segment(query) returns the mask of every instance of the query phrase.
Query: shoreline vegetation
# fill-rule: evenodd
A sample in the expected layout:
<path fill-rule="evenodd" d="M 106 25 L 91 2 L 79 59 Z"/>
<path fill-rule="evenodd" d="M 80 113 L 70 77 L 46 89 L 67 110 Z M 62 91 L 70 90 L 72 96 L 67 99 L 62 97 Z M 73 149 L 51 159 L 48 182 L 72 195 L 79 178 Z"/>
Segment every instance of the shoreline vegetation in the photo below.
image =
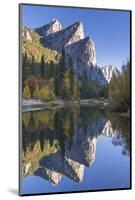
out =
<path fill-rule="evenodd" d="M 22 112 L 37 111 L 48 109 L 56 109 L 60 108 L 64 106 L 87 106 L 91 107 L 98 106 L 103 108 L 106 109 L 110 110 L 110 103 L 108 99 L 99 100 L 95 99 L 89 99 L 71 100 L 65 100 L 59 99 L 52 101 L 45 101 L 38 99 L 24 99 L 23 97 L 22 102 Z M 117 112 L 111 111 L 114 113 L 123 117 L 125 117 L 129 118 L 130 116 L 130 112 L 129 110 L 126 112 Z"/>
<path fill-rule="evenodd" d="M 59 99 L 51 101 L 45 101 L 37 99 L 24 99 L 23 97 L 22 102 L 22 108 L 23 112 L 26 112 L 28 110 L 34 111 L 35 110 L 44 109 L 57 108 L 65 106 L 79 105 L 84 106 L 82 105 L 86 106 L 84 105 L 91 106 L 97 106 L 101 105 L 105 107 L 109 107 L 110 103 L 109 103 L 108 99 L 103 100 L 89 99 L 70 100 L 65 100 Z"/>
<path fill-rule="evenodd" d="M 47 109 L 57 109 L 66 106 L 87 106 L 91 107 L 98 106 L 103 109 L 107 109 L 110 110 L 110 103 L 108 99 L 101 100 L 93 99 L 89 99 L 71 100 L 65 100 L 59 99 L 52 101 L 45 101 L 37 99 L 24 99 L 23 97 L 22 102 L 22 112 L 37 111 Z M 124 117 L 130 117 L 130 112 L 129 110 L 126 112 L 114 112 L 113 110 L 113 113 L 117 114 Z"/>

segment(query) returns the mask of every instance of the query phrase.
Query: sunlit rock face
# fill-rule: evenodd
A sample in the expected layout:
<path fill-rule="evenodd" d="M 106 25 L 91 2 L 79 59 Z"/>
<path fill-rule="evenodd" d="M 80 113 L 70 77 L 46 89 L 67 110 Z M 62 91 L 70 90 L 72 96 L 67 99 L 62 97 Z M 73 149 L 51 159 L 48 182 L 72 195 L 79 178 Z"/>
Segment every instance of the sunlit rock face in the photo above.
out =
<path fill-rule="evenodd" d="M 22 174 L 21 172 L 22 176 L 23 177 L 24 177 L 28 175 L 31 175 L 33 172 L 31 168 L 31 163 L 29 162 L 30 163 L 26 163 L 22 165 Z"/>
<path fill-rule="evenodd" d="M 116 137 L 118 135 L 118 131 L 113 129 L 110 121 L 108 120 L 106 123 L 102 132 L 102 135 L 109 137 Z"/>
<path fill-rule="evenodd" d="M 102 68 L 102 71 L 108 83 L 110 83 L 110 82 L 112 78 L 113 74 L 117 76 L 120 72 L 119 71 L 114 65 L 106 65 L 106 66 Z"/>
<path fill-rule="evenodd" d="M 83 181 L 84 169 L 84 165 L 80 163 L 75 161 L 75 160 L 70 159 L 70 158 L 66 156 L 64 157 L 65 159 L 64 174 L 70 178 L 77 182 L 81 182 Z"/>
<path fill-rule="evenodd" d="M 56 185 L 60 182 L 63 175 L 60 173 L 51 169 L 45 168 L 47 167 L 41 167 L 43 168 L 39 168 L 35 173 L 36 176 L 40 176 L 40 177 L 45 179 L 49 181 L 51 184 L 55 186 Z"/>
<path fill-rule="evenodd" d="M 72 61 L 76 67 L 77 68 L 78 66 L 78 68 L 82 67 L 82 68 L 86 66 L 90 67 L 91 65 L 95 66 L 96 64 L 96 58 L 95 45 L 93 41 L 90 37 L 86 37 L 86 38 L 80 40 L 70 45 L 65 48 L 65 60 L 68 65 L 69 59 L 70 57 L 72 60 Z M 78 59 L 78 64 L 77 62 Z"/>
<path fill-rule="evenodd" d="M 96 64 L 96 54 L 95 45 L 93 41 L 90 37 L 87 37 L 74 43 L 66 47 L 64 51 L 65 53 L 65 60 L 66 66 L 70 66 L 71 61 L 72 62 L 73 68 L 76 75 L 78 79 L 80 79 L 86 75 L 92 80 L 96 81 L 100 84 L 103 85 L 107 84 L 107 82 L 101 69 Z"/>
<path fill-rule="evenodd" d="M 23 40 L 27 40 L 31 41 L 32 39 L 31 34 L 30 36 L 30 31 L 26 26 L 22 26 L 22 38 Z"/>

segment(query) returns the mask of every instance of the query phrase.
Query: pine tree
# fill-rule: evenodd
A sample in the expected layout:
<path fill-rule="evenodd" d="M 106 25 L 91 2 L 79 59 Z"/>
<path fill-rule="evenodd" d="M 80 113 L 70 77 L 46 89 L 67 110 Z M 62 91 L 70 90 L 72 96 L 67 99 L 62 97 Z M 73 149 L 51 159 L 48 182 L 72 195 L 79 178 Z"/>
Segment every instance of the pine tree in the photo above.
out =
<path fill-rule="evenodd" d="M 30 74 L 31 76 L 31 69 L 28 62 L 28 57 L 26 51 L 25 52 L 25 53 L 23 57 L 22 58 L 22 78 L 23 82 L 27 79 Z"/>
<path fill-rule="evenodd" d="M 73 70 L 74 69 L 70 68 L 70 74 L 69 72 L 70 80 L 70 89 L 71 97 L 74 98 L 75 90 L 75 80 Z"/>
<path fill-rule="evenodd" d="M 49 64 L 47 63 L 45 63 L 45 73 L 44 78 L 45 80 L 49 80 Z"/>
<path fill-rule="evenodd" d="M 50 80 L 49 78 L 48 85 L 51 91 L 55 92 L 54 82 L 54 78 L 51 78 Z"/>
<path fill-rule="evenodd" d="M 62 83 L 63 83 L 61 87 L 61 98 L 64 99 L 69 99 L 71 95 L 70 90 L 70 82 L 69 73 L 69 69 L 66 69 L 66 70 L 63 75 L 63 78 Z"/>
<path fill-rule="evenodd" d="M 59 66 L 57 66 L 56 69 L 55 77 L 54 82 L 55 90 L 55 94 L 58 98 L 60 95 L 60 75 Z"/>
<path fill-rule="evenodd" d="M 34 55 L 32 55 L 31 68 L 32 74 L 35 75 L 36 75 L 35 63 L 35 59 Z"/>
<path fill-rule="evenodd" d="M 49 72 L 48 71 L 49 76 L 48 79 L 53 78 L 55 75 L 55 66 L 53 62 L 54 61 L 51 61 L 48 68 Z"/>
<path fill-rule="evenodd" d="M 45 75 L 45 65 L 44 56 L 43 54 L 41 58 L 40 69 L 40 73 L 42 78 L 44 79 Z"/>
<path fill-rule="evenodd" d="M 67 70 L 64 60 L 64 57 L 62 57 L 60 61 L 60 71 L 59 69 L 60 75 L 59 77 L 60 81 L 59 79 L 60 85 L 59 83 L 60 97 L 63 98 L 61 99 L 66 98 L 67 94 L 68 96 L 67 91 L 67 87 L 66 89 L 65 84 L 66 76 L 68 76 L 68 74 L 66 74 Z M 64 54 L 64 49 L 63 52 L 62 54 Z"/>
<path fill-rule="evenodd" d="M 81 98 L 89 98 L 89 82 L 86 71 L 84 75 L 84 76 L 81 81 L 81 86 L 80 90 L 81 94 Z"/>
<path fill-rule="evenodd" d="M 32 57 L 32 64 L 35 64 L 35 58 L 33 54 Z"/>
<path fill-rule="evenodd" d="M 28 62 L 28 58 L 26 50 L 23 56 L 23 67 L 25 67 Z"/>
<path fill-rule="evenodd" d="M 76 123 L 75 118 L 75 113 L 76 112 L 72 111 L 70 117 L 70 129 L 69 130 L 70 140 L 74 134 L 75 128 L 75 121 Z"/>
<path fill-rule="evenodd" d="M 64 80 L 64 73 L 66 72 L 66 68 L 63 57 L 62 57 L 59 63 L 56 67 L 55 76 L 55 93 L 57 97 L 59 97 L 63 98 L 63 94 Z"/>
<path fill-rule="evenodd" d="M 125 112 L 129 109 L 130 109 L 130 62 L 126 62 L 128 63 L 122 67 L 122 71 L 121 74 L 117 75 L 117 76 L 114 74 L 110 82 L 109 87 L 109 98 L 111 105 L 112 109 L 116 111 L 120 111 Z"/>
<path fill-rule="evenodd" d="M 79 99 L 80 98 L 80 94 L 79 89 L 78 82 L 75 78 L 74 83 L 74 95 L 75 99 Z"/>

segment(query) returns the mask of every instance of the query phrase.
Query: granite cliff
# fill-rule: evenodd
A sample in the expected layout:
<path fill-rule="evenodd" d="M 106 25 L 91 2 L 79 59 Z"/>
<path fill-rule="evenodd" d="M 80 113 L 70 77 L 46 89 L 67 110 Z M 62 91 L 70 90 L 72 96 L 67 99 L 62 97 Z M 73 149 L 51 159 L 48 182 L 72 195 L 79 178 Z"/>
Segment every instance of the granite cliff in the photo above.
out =
<path fill-rule="evenodd" d="M 64 55 L 64 60 L 67 67 L 68 67 L 70 62 L 72 62 L 74 72 L 77 78 L 80 79 L 84 77 L 87 73 L 88 78 L 96 82 L 101 85 L 106 85 L 110 82 L 113 73 L 118 73 L 118 72 L 117 68 L 112 65 L 108 65 L 103 68 L 102 68 L 97 65 L 96 56 L 96 48 L 94 42 L 91 37 L 85 37 L 83 25 L 81 22 L 77 22 L 65 28 L 63 28 L 61 24 L 57 19 L 53 19 L 51 22 L 41 27 L 35 29 L 31 29 L 24 26 L 22 28 L 22 36 L 23 40 L 27 40 L 32 42 L 36 40 L 43 46 L 52 50 L 56 52 L 57 52 L 59 56 L 60 54 Z"/>

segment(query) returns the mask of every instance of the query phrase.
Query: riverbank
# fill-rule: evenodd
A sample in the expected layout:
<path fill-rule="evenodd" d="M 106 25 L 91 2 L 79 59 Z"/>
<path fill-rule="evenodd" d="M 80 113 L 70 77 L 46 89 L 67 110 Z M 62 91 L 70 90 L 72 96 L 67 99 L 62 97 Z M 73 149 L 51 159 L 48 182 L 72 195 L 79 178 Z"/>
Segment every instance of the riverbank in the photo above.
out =
<path fill-rule="evenodd" d="M 122 113 L 118 113 L 119 116 L 120 114 L 120 116 L 129 118 L 130 116 L 130 112 L 126 112 Z"/>
<path fill-rule="evenodd" d="M 52 101 L 44 101 L 36 99 L 22 99 L 22 110 L 23 112 L 32 111 L 40 110 L 48 108 L 52 108 L 53 107 L 58 108 L 62 106 L 74 105 L 78 105 L 85 106 L 85 105 L 90 106 L 96 106 L 101 105 L 105 107 L 108 107 L 109 106 L 109 102 L 108 100 L 104 100 L 88 99 L 72 100 L 63 100 L 59 99 Z"/>

